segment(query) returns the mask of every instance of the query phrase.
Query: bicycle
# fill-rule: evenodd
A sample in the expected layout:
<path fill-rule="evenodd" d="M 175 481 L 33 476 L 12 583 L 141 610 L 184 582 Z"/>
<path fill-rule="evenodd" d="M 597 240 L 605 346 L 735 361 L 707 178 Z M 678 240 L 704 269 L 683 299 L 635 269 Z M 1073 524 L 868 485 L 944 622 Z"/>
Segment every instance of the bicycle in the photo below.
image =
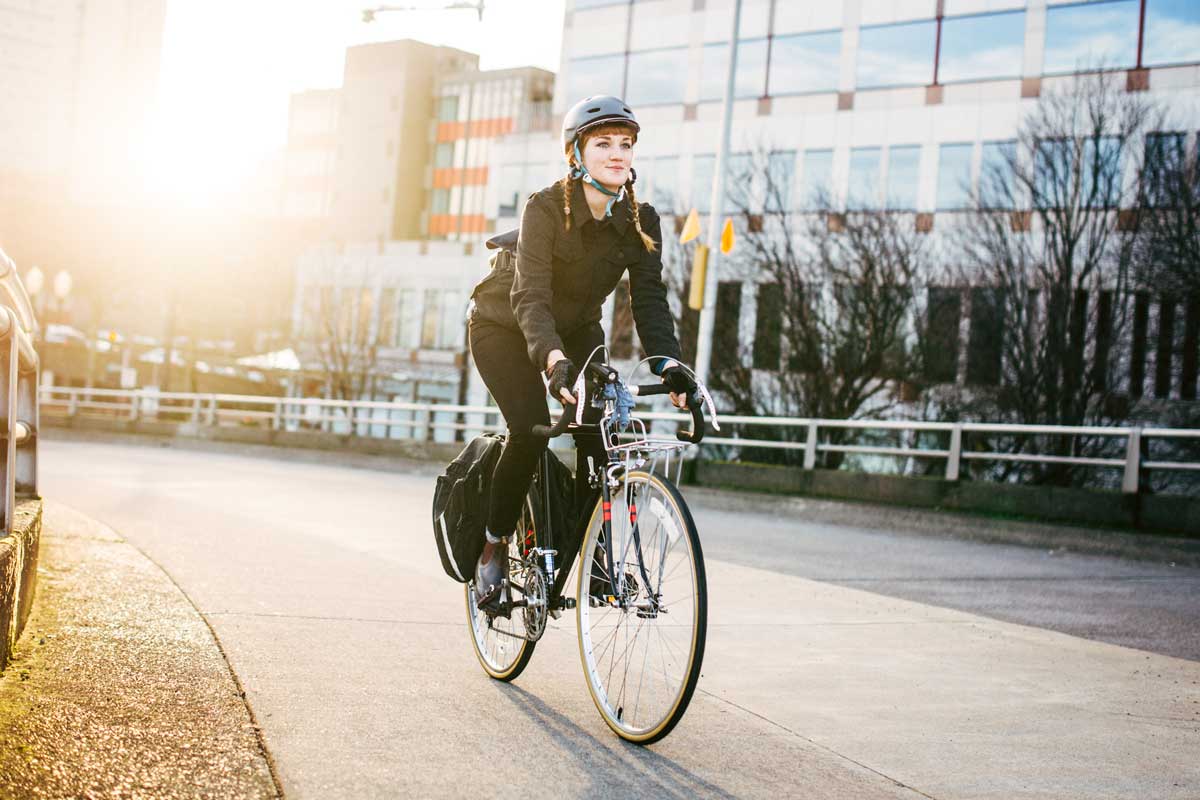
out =
<path fill-rule="evenodd" d="M 609 365 L 589 362 L 575 391 L 578 410 L 585 399 L 604 411 L 599 424 L 582 424 L 566 410 L 553 426 L 537 426 L 534 432 L 552 438 L 564 433 L 597 432 L 603 437 L 608 461 L 590 467 L 592 488 L 601 490 L 580 537 L 581 518 L 567 537 L 550 525 L 552 487 L 548 486 L 550 450 L 544 453 L 514 533 L 509 536 L 508 573 L 498 601 L 483 609 L 472 580 L 464 590 L 473 646 L 484 671 L 494 679 L 511 682 L 525 669 L 549 620 L 573 608 L 576 612 L 579 651 L 589 692 L 604 721 L 621 739 L 647 745 L 667 736 L 683 716 L 696 687 L 704 655 L 707 618 L 707 586 L 700 540 L 689 508 L 669 476 L 673 462 L 682 467 L 681 450 L 702 440 L 705 421 L 702 402 L 713 405 L 702 388 L 689 400 L 692 430 L 677 432 L 675 439 L 651 438 L 643 421 L 631 416 L 634 397 L 667 394 L 665 385 L 627 386 Z M 575 598 L 562 596 L 570 573 L 576 574 Z M 555 549 L 556 540 L 565 545 L 562 553 Z"/>

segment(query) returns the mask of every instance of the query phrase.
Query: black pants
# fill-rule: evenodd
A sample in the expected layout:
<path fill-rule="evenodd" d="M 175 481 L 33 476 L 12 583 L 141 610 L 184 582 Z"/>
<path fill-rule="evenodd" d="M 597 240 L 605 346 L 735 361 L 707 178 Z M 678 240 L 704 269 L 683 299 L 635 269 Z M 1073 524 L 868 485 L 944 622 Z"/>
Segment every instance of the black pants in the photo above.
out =
<path fill-rule="evenodd" d="M 547 447 L 548 438 L 532 434 L 533 425 L 550 423 L 548 396 L 539 371 L 529 360 L 525 338 L 519 331 L 473 318 L 469 328 L 471 352 L 477 368 L 506 421 L 508 437 L 495 469 L 491 489 L 488 528 L 495 535 L 506 536 L 514 530 L 538 460 Z M 599 434 L 576 435 L 575 500 L 578 508 L 587 508 L 592 491 L 588 485 L 587 457 L 591 456 L 597 465 L 604 462 L 605 451 Z M 580 369 L 594 348 L 604 343 L 603 329 L 597 324 L 585 328 L 564 339 L 564 353 Z M 597 422 L 600 416 L 600 410 L 586 408 L 584 422 Z M 567 406 L 569 413 L 574 413 L 575 406 Z"/>

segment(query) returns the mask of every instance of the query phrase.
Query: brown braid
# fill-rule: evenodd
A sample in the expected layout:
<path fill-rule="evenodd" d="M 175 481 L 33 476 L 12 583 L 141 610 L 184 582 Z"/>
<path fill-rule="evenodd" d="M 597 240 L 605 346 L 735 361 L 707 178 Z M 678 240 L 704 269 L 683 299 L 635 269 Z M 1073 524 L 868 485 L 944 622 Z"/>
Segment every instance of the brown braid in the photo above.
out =
<path fill-rule="evenodd" d="M 572 188 L 571 183 L 572 179 L 570 172 L 559 181 L 563 188 L 564 198 L 563 205 L 566 230 L 569 231 L 571 227 L 571 200 Z"/>
<path fill-rule="evenodd" d="M 644 232 L 640 223 L 640 217 L 639 206 L 635 194 L 633 181 L 629 180 L 625 185 L 625 188 L 632 212 L 632 217 L 634 226 L 641 238 L 647 252 L 654 252 L 656 249 L 656 244 L 653 238 Z"/>

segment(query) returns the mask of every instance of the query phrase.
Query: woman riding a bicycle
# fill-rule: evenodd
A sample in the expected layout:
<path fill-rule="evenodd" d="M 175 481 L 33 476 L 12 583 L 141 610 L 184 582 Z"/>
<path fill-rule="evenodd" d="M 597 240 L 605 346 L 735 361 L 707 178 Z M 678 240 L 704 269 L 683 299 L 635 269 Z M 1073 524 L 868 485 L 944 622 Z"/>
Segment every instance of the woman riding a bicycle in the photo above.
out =
<path fill-rule="evenodd" d="M 609 95 L 585 98 L 566 113 L 561 140 L 569 171 L 564 178 L 530 196 L 522 215 L 514 270 L 496 270 L 476 287 L 469 329 L 470 347 L 478 370 L 505 419 L 509 432 L 491 482 L 487 542 L 476 568 L 476 584 L 482 597 L 497 590 L 504 578 L 506 541 L 515 529 L 538 459 L 547 447 L 547 437 L 534 433 L 534 427 L 550 423 L 544 372 L 550 396 L 569 408 L 577 401 L 572 393 L 582 365 L 605 338 L 600 322 L 603 304 L 627 272 L 633 316 L 644 351 L 658 357 L 649 366 L 671 391 L 672 404 L 684 409 L 697 384 L 679 364 L 680 350 L 662 276 L 660 219 L 651 205 L 637 202 L 634 189 L 633 152 L 641 126 L 625 102 Z M 590 496 L 588 458 L 598 465 L 605 460 L 605 448 L 598 433 L 576 434 L 575 498 L 577 506 L 584 509 Z M 596 423 L 600 411 L 585 407 L 582 422 Z"/>

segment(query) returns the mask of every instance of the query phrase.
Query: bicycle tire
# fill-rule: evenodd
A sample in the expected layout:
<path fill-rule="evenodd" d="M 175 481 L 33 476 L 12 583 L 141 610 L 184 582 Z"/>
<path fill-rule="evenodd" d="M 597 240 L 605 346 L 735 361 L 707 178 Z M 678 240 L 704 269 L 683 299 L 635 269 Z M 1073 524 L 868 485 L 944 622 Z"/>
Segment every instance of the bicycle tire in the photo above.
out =
<path fill-rule="evenodd" d="M 464 590 L 467 618 L 472 645 L 480 665 L 491 678 L 506 682 L 514 680 L 524 671 L 534 652 L 536 642 L 515 638 L 487 629 L 486 614 L 477 608 L 473 579 L 465 585 Z M 528 495 L 515 531 L 509 538 L 509 557 L 510 571 L 521 562 L 521 543 L 536 545 L 538 535 L 531 499 Z M 519 613 L 515 611 L 510 620 L 497 616 L 495 625 L 515 633 L 524 631 L 524 624 Z M 525 540 L 528 532 L 532 530 L 532 536 Z"/>
<path fill-rule="evenodd" d="M 682 718 L 696 689 L 703 661 L 707 620 L 707 590 L 703 556 L 696 525 L 679 491 L 667 478 L 636 470 L 625 475 L 619 490 L 613 493 L 612 508 L 614 551 L 637 551 L 634 563 L 621 556 L 627 578 L 618 581 L 625 605 L 604 591 L 613 591 L 612 576 L 597 575 L 597 569 L 606 574 L 601 501 L 594 507 L 580 553 L 577 582 L 577 627 L 580 656 L 588 691 L 607 726 L 626 741 L 648 746 L 669 734 Z M 640 714 L 646 678 L 661 665 L 664 691 L 660 702 L 647 701 L 646 713 Z M 676 576 L 677 565 L 667 572 L 667 559 L 680 542 L 679 554 L 689 566 L 686 576 Z M 630 668 L 638 655 L 639 642 L 630 642 L 631 626 L 634 640 L 643 636 L 640 672 L 635 665 L 636 694 L 631 695 Z M 656 564 L 647 554 L 653 546 L 662 551 Z M 649 600 L 651 593 L 662 596 L 661 611 Z M 690 631 L 674 621 L 686 617 L 690 610 Z M 622 668 L 618 671 L 618 641 L 621 645 Z M 672 651 L 669 641 L 681 642 L 679 648 Z M 656 660 L 647 665 L 653 650 L 657 650 Z M 649 627 L 657 632 L 657 648 Z M 672 673 L 677 672 L 677 686 L 672 683 Z"/>

